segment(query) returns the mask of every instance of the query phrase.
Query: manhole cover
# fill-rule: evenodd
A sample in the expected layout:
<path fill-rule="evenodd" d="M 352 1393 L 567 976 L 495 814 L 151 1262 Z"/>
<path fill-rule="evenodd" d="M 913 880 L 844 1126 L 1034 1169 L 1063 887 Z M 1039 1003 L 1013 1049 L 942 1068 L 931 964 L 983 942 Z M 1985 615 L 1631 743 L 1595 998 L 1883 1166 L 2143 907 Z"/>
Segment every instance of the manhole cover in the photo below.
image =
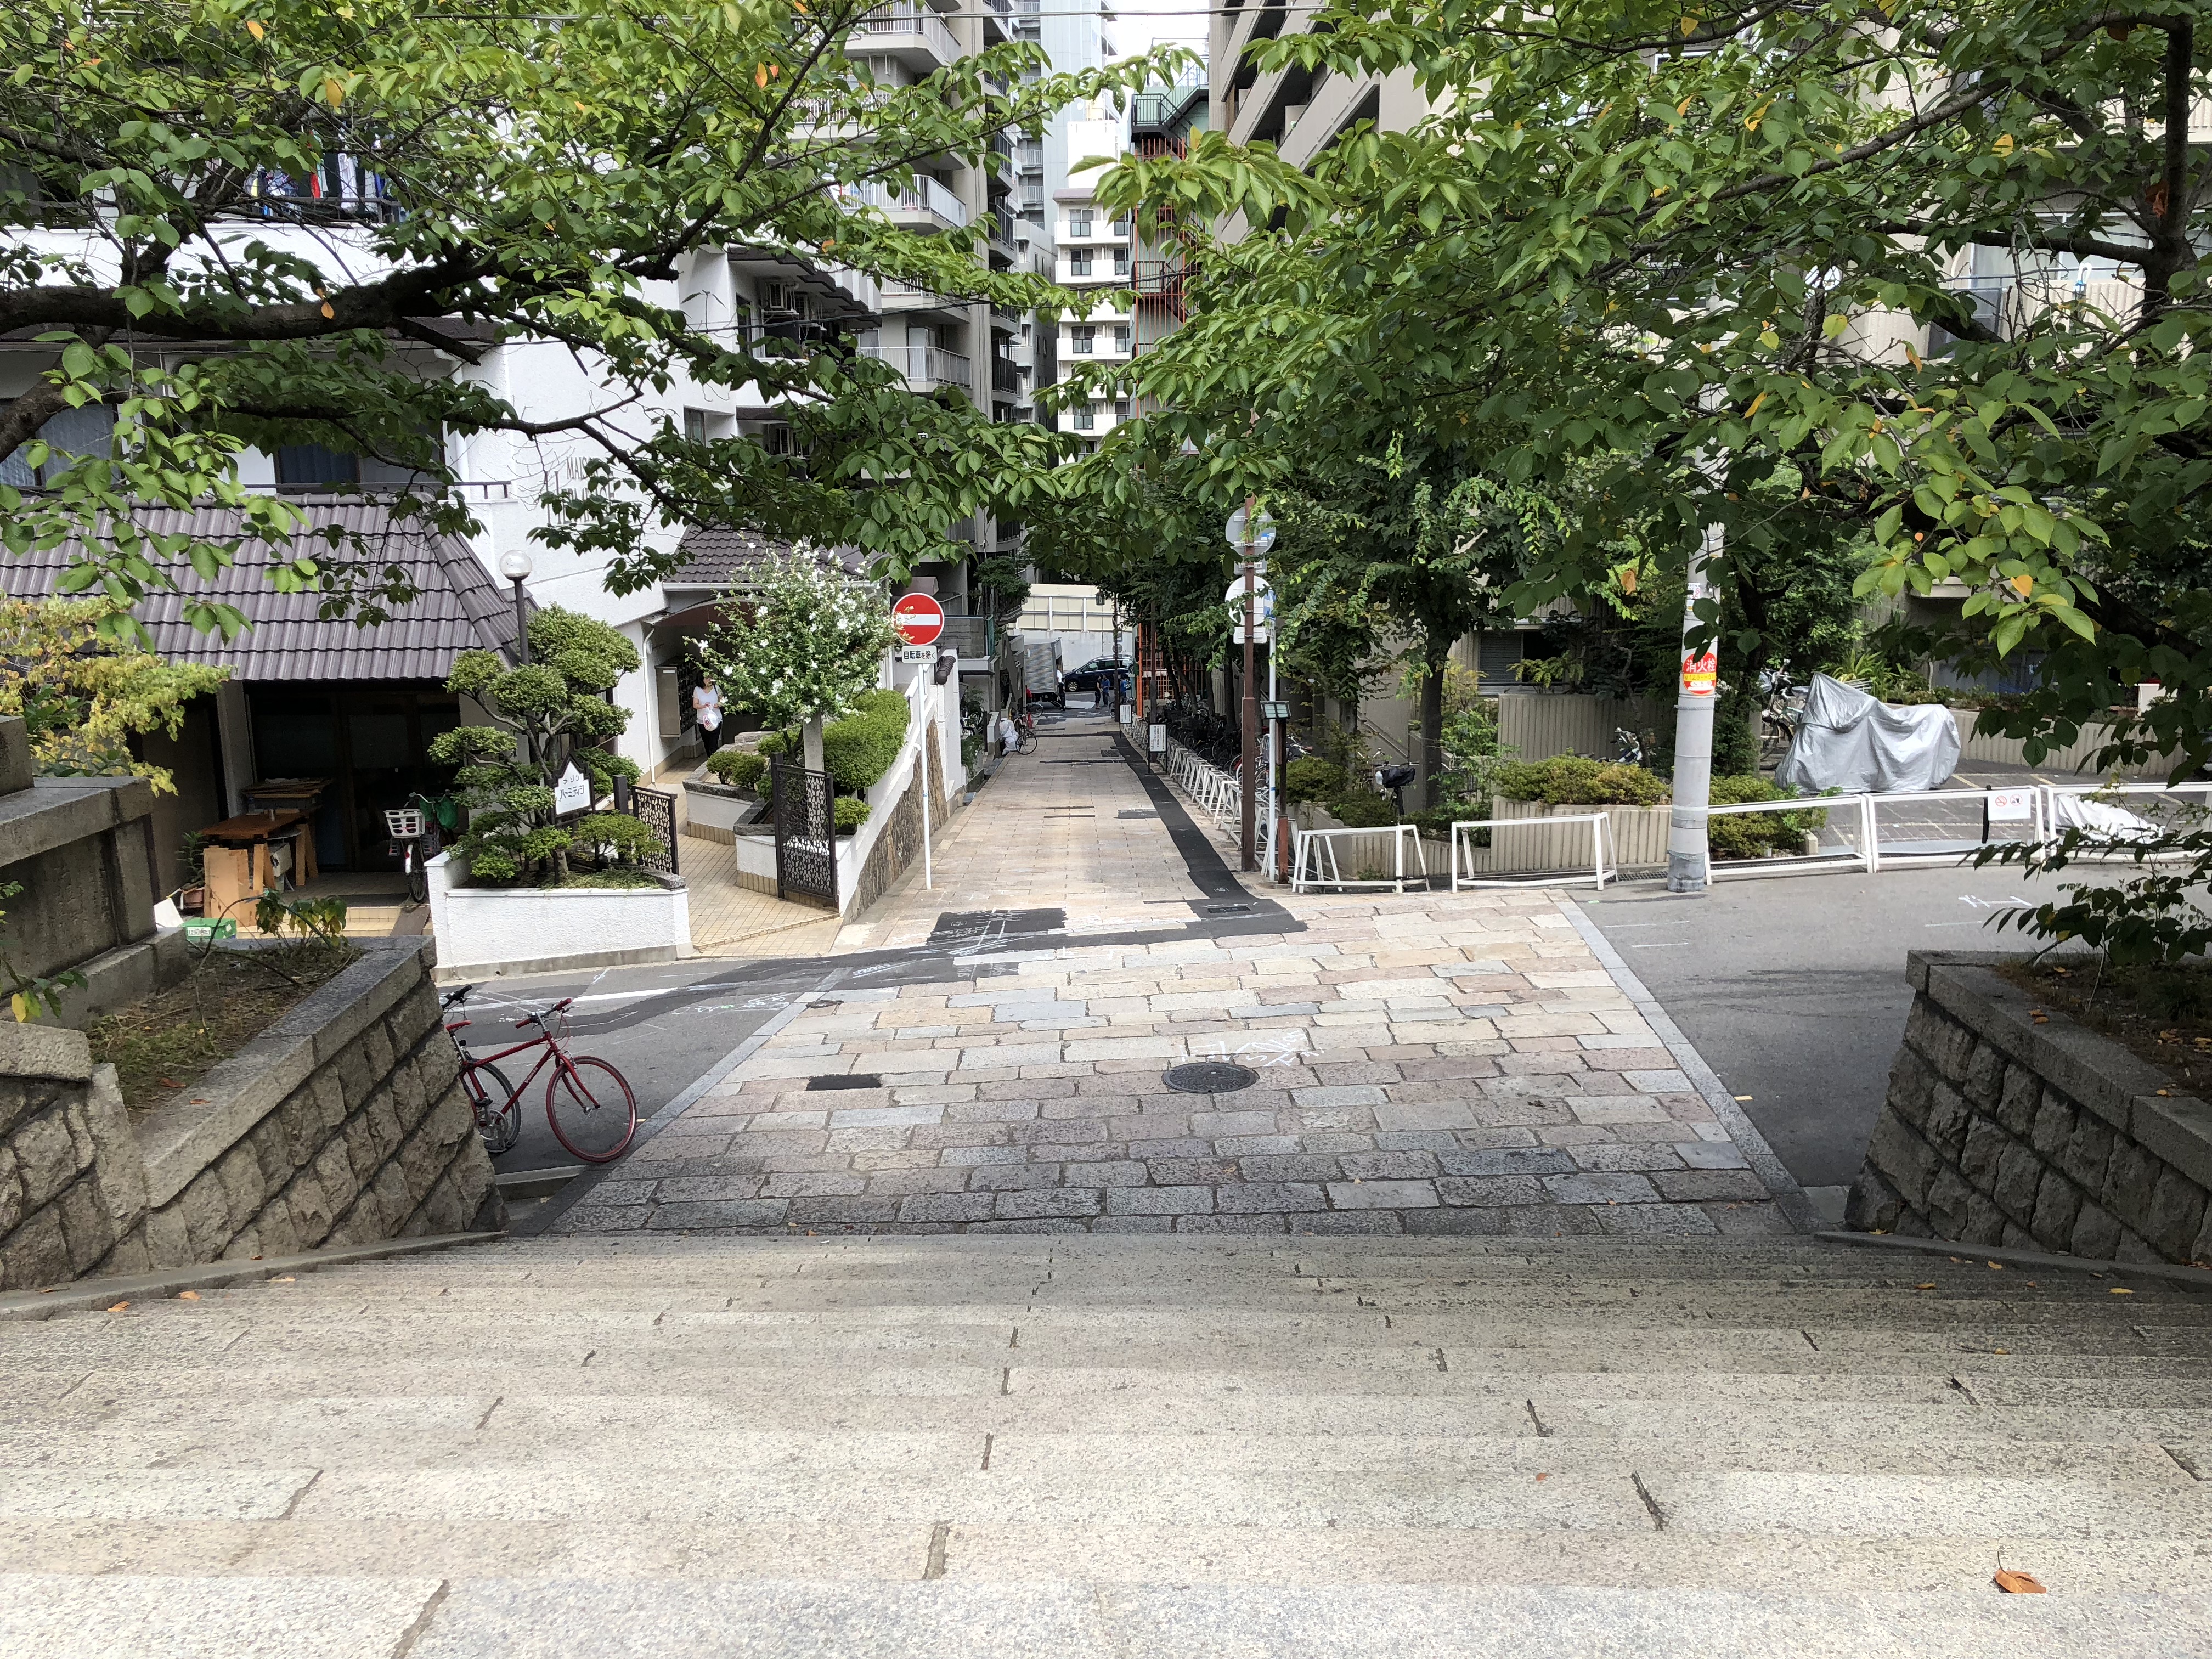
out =
<path fill-rule="evenodd" d="M 1218 903 L 1204 906 L 1205 914 L 1217 915 L 1249 914 L 1254 907 L 1248 903 Z"/>
<path fill-rule="evenodd" d="M 1211 1061 L 1186 1064 L 1169 1069 L 1164 1078 L 1170 1089 L 1183 1092 L 1216 1094 L 1247 1089 L 1257 1081 L 1257 1073 L 1249 1067 L 1228 1062 Z"/>

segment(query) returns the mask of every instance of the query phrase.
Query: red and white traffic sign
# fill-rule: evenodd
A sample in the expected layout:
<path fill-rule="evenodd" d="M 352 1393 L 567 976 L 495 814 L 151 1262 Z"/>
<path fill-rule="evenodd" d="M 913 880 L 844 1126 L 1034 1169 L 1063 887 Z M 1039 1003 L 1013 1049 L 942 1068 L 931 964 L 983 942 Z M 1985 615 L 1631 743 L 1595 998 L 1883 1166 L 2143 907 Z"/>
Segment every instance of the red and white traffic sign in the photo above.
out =
<path fill-rule="evenodd" d="M 899 598 L 891 608 L 895 624 L 904 640 L 912 645 L 925 646 L 935 642 L 943 631 L 945 613 L 939 601 L 929 595 L 910 592 Z"/>

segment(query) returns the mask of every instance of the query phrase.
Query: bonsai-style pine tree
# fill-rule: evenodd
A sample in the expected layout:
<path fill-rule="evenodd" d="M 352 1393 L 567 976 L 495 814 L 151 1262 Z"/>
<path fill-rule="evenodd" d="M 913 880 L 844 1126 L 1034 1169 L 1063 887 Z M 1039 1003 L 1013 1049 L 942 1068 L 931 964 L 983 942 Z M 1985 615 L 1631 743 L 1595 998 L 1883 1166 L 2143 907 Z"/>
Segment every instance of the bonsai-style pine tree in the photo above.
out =
<path fill-rule="evenodd" d="M 532 662 L 512 667 L 491 652 L 468 652 L 458 657 L 447 689 L 473 698 L 496 724 L 455 728 L 434 738 L 429 752 L 440 763 L 458 765 L 457 784 L 469 811 L 469 829 L 459 843 L 474 878 L 495 884 L 516 884 L 536 873 L 564 879 L 572 846 L 610 851 L 625 863 L 659 848 L 659 841 L 631 821 L 595 813 L 568 827 L 556 823 L 555 783 L 572 761 L 590 781 L 596 795 L 618 777 L 635 780 L 638 765 L 597 746 L 624 730 L 629 715 L 606 696 L 621 677 L 641 665 L 637 648 L 613 627 L 555 606 L 536 613 L 527 624 Z"/>

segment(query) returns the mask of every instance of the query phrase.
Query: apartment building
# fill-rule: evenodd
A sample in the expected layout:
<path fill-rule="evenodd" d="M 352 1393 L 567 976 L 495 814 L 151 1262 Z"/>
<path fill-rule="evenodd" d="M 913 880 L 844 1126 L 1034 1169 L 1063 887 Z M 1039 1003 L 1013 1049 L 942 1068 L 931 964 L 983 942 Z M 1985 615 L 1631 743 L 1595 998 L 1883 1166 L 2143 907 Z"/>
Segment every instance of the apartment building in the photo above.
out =
<path fill-rule="evenodd" d="M 1370 119 L 1387 131 L 1402 131 L 1414 125 L 1429 109 L 1408 69 L 1384 76 L 1349 76 L 1297 67 L 1263 74 L 1248 60 L 1248 50 L 1256 43 L 1304 33 L 1312 25 L 1312 9 L 1251 0 L 1225 0 L 1212 19 L 1208 51 L 1210 125 L 1239 144 L 1263 141 L 1275 144 L 1287 161 L 1303 167 L 1352 123 Z"/>

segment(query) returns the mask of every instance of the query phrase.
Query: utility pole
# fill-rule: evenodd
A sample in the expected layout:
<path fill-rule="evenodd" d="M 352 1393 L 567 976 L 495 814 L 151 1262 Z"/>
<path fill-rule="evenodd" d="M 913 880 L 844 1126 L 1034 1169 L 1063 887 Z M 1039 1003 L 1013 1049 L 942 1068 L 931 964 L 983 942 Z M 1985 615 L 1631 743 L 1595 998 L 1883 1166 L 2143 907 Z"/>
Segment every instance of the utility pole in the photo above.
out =
<path fill-rule="evenodd" d="M 1240 867 L 1244 872 L 1255 871 L 1255 806 L 1261 770 L 1257 743 L 1258 707 L 1254 641 L 1255 603 L 1255 537 L 1257 516 L 1256 497 L 1247 495 L 1243 544 L 1243 685 L 1241 708 L 1243 775 L 1241 789 Z"/>
<path fill-rule="evenodd" d="M 1708 827 L 1717 681 L 1716 645 L 1699 648 L 1692 641 L 1703 627 L 1695 613 L 1698 600 L 1713 595 L 1708 568 L 1722 552 L 1723 530 L 1718 522 L 1705 526 L 1699 549 L 1691 565 L 1686 603 L 1678 700 L 1668 862 L 1668 891 L 1680 893 L 1703 893 L 1710 881 Z"/>

